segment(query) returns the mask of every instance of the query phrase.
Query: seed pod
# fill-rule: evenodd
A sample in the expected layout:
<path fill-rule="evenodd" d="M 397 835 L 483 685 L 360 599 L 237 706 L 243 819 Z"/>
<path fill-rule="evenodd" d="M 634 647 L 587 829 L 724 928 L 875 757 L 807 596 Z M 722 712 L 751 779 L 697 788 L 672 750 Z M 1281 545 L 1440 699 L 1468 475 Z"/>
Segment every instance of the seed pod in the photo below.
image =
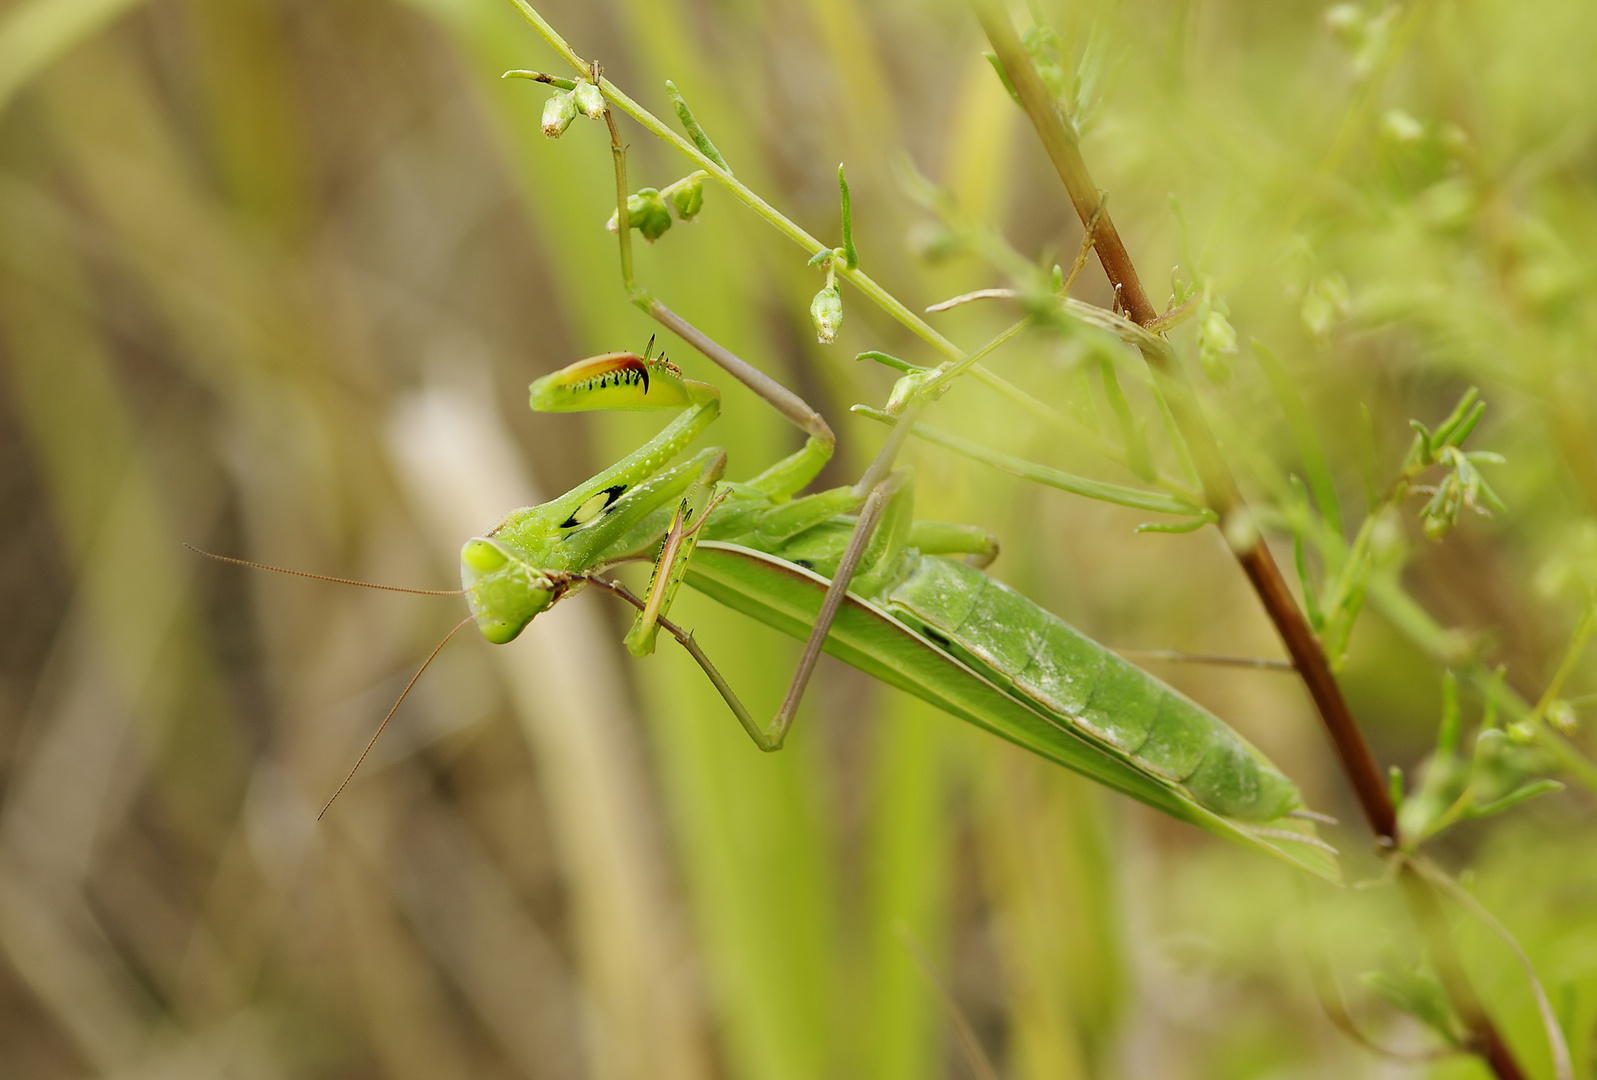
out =
<path fill-rule="evenodd" d="M 671 191 L 671 200 L 676 209 L 678 216 L 684 221 L 692 221 L 702 208 L 704 199 L 702 180 L 696 179 L 688 183 L 680 185 Z"/>
<path fill-rule="evenodd" d="M 810 310 L 819 343 L 828 344 L 834 342 L 843 319 L 843 308 L 840 293 L 835 284 L 829 283 L 818 292 L 812 300 Z"/>
<path fill-rule="evenodd" d="M 542 130 L 547 138 L 557 138 L 568 128 L 577 115 L 577 106 L 572 92 L 557 90 L 546 102 L 542 115 Z"/>
<path fill-rule="evenodd" d="M 588 81 L 579 81 L 573 93 L 576 107 L 590 119 L 602 119 L 606 106 L 605 98 L 597 85 Z"/>

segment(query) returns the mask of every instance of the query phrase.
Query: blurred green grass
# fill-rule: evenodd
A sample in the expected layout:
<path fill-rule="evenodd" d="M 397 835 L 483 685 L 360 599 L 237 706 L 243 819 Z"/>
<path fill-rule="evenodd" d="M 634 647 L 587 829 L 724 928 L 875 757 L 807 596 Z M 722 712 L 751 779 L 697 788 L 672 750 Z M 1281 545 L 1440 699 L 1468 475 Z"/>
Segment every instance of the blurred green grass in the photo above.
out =
<path fill-rule="evenodd" d="M 1406 918 L 1387 890 L 1328 895 L 827 663 L 787 752 L 759 755 L 676 650 L 634 664 L 618 648 L 621 616 L 584 595 L 511 650 L 453 644 L 325 822 L 312 818 L 410 672 L 457 616 L 452 605 L 242 573 L 191 558 L 181 542 L 309 570 L 447 588 L 456 544 L 526 492 L 561 490 L 644 440 L 657 417 L 532 417 L 523 405 L 530 379 L 583 354 L 640 347 L 654 327 L 624 301 L 609 234 L 610 163 L 598 124 L 543 140 L 538 89 L 497 75 L 556 62 L 501 0 L 150 0 L 143 4 L 39 0 L 0 7 L 0 221 L 0 1073 L 19 1076 L 972 1076 L 906 939 L 921 948 L 1005 1077 L 1406 1076 L 1337 1034 L 1314 999 L 1301 953 L 1321 936 L 1360 1018 L 1383 1045 L 1426 1046 L 1418 1027 L 1357 994 L 1357 972 L 1414 951 Z M 1404 587 L 1443 626 L 1488 634 L 1513 688 L 1533 700 L 1561 654 L 1577 605 L 1536 585 L 1542 567 L 1574 560 L 1597 505 L 1592 308 L 1597 15 L 1587 4 L 1491 1 L 1405 7 L 1366 76 L 1314 6 L 1142 0 L 1039 7 L 1074 42 L 1096 31 L 1108 87 L 1084 148 L 1154 296 L 1181 255 L 1173 194 L 1240 330 L 1282 355 L 1351 516 L 1363 503 L 1362 455 L 1393 472 L 1415 416 L 1434 422 L 1470 384 L 1491 403 L 1477 442 L 1510 458 L 1493 479 L 1510 509 L 1432 546 L 1410 526 Z M 818 236 L 836 234 L 835 165 L 847 161 L 864 266 L 915 308 L 999 280 L 977 259 L 916 259 L 925 223 L 894 178 L 900 151 L 1026 254 L 1068 259 L 1081 233 L 1026 125 L 986 68 L 974 24 L 960 3 L 561 3 L 541 8 L 581 50 L 661 116 L 672 77 L 740 176 Z M 1135 514 L 1043 491 L 916 446 L 922 514 L 988 525 L 1005 541 L 995 572 L 1111 646 L 1276 656 L 1270 628 L 1214 535 L 1132 537 Z M 638 276 L 671 306 L 820 405 L 842 437 L 827 483 L 853 479 L 881 435 L 845 408 L 884 397 L 889 376 L 846 358 L 871 347 L 918 359 L 914 340 L 851 294 L 840 344 L 816 347 L 804 308 L 817 280 L 787 243 L 712 188 L 701 220 L 639 250 Z M 1597 895 L 1591 797 L 1567 792 L 1448 838 L 1443 850 L 1536 961 L 1584 1073 L 1591 1076 L 1597 996 Z M 1379 872 L 1301 691 L 1279 675 L 1164 665 L 1158 671 L 1253 738 L 1348 828 L 1332 830 L 1356 877 Z M 1354 640 L 1344 680 L 1380 759 L 1412 769 L 1434 738 L 1441 668 L 1378 596 Z M 1209 398 L 1262 498 L 1273 474 L 1301 471 L 1295 431 L 1247 357 Z M 972 384 L 939 405 L 935 424 L 1066 469 L 1128 480 Z M 771 707 L 795 657 L 791 643 L 690 596 L 680 611 L 736 685 Z M 1469 925 L 1460 942 L 1484 995 L 1536 1075 L 1550 1075 L 1531 997 L 1503 946 Z M 714 436 L 746 477 L 797 441 L 751 394 L 731 386 Z M 994 366 L 1049 401 L 1072 394 L 1076 345 L 1037 334 L 995 357 Z M 632 183 L 663 185 L 687 170 L 633 128 Z M 1007 316 L 972 305 L 937 323 L 962 344 L 986 340 Z M 1095 265 L 1077 295 L 1111 302 Z M 1428 1068 L 1439 1077 L 1482 1074 L 1458 1060 Z M 1570 694 L 1597 690 L 1584 666 Z"/>

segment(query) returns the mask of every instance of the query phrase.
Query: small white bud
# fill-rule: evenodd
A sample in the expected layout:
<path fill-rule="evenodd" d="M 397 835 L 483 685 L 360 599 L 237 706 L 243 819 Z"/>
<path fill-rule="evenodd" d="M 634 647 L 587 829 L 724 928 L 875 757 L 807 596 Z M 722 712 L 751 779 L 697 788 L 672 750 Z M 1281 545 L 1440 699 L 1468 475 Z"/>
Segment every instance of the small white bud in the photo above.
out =
<path fill-rule="evenodd" d="M 577 115 L 577 108 L 572 92 L 557 90 L 546 102 L 542 115 L 542 130 L 547 138 L 558 138 L 568 128 Z"/>
<path fill-rule="evenodd" d="M 597 85 L 588 81 L 582 81 L 577 83 L 576 87 L 573 93 L 576 107 L 590 119 L 602 119 L 606 106 L 605 98 Z"/>
<path fill-rule="evenodd" d="M 843 308 L 840 293 L 835 284 L 828 284 L 819 291 L 811 301 L 810 311 L 817 334 L 818 343 L 831 344 L 835 340 L 843 319 Z"/>

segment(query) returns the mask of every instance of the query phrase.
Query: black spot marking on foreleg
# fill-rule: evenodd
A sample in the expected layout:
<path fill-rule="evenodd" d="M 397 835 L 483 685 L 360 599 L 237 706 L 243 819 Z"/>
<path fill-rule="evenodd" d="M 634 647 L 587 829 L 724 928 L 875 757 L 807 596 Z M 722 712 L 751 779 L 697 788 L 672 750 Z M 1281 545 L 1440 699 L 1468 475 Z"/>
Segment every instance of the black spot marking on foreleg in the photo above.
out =
<path fill-rule="evenodd" d="M 627 484 L 617 484 L 596 493 L 583 502 L 559 527 L 563 529 L 573 529 L 588 524 L 614 504 L 627 489 Z"/>

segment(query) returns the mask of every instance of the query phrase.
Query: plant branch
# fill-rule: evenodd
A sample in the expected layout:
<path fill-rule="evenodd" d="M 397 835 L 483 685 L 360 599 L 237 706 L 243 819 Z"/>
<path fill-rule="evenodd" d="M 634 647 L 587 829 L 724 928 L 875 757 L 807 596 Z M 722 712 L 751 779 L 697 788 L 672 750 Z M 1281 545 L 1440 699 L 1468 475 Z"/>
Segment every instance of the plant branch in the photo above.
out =
<path fill-rule="evenodd" d="M 1371 828 L 1385 844 L 1397 845 L 1396 815 L 1383 776 L 1334 679 L 1322 647 L 1301 612 L 1243 500 L 1214 435 L 1169 345 L 1150 333 L 1151 341 L 1138 341 L 1142 354 L 1164 390 L 1177 426 L 1190 447 L 1208 502 L 1219 518 L 1228 541 L 1285 644 L 1317 708 Z M 1062 116 L 1027 55 L 1006 12 L 992 0 L 973 0 L 977 16 L 1058 172 L 1084 225 L 1092 222 L 1096 252 L 1132 321 L 1144 326 L 1157 318 L 1127 251 L 1082 158 L 1077 137 Z"/>
<path fill-rule="evenodd" d="M 1322 647 L 1290 591 L 1238 489 L 1189 383 L 1168 347 L 1142 349 L 1144 357 L 1161 382 L 1180 432 L 1190 445 L 1203 487 L 1231 548 L 1281 636 L 1317 708 L 1367 820 L 1383 846 L 1396 851 L 1400 842 L 1394 806 L 1372 753 L 1335 680 Z M 1082 157 L 1077 136 L 1049 94 L 1018 37 L 1007 13 L 996 0 L 972 0 L 974 10 L 1056 169 L 1084 226 L 1091 224 L 1099 260 L 1132 320 L 1145 328 L 1157 318 Z M 1524 1074 L 1479 1001 L 1453 949 L 1435 888 L 1405 864 L 1399 877 L 1448 996 L 1470 1030 L 1473 1048 L 1501 1080 L 1520 1080 Z"/>

